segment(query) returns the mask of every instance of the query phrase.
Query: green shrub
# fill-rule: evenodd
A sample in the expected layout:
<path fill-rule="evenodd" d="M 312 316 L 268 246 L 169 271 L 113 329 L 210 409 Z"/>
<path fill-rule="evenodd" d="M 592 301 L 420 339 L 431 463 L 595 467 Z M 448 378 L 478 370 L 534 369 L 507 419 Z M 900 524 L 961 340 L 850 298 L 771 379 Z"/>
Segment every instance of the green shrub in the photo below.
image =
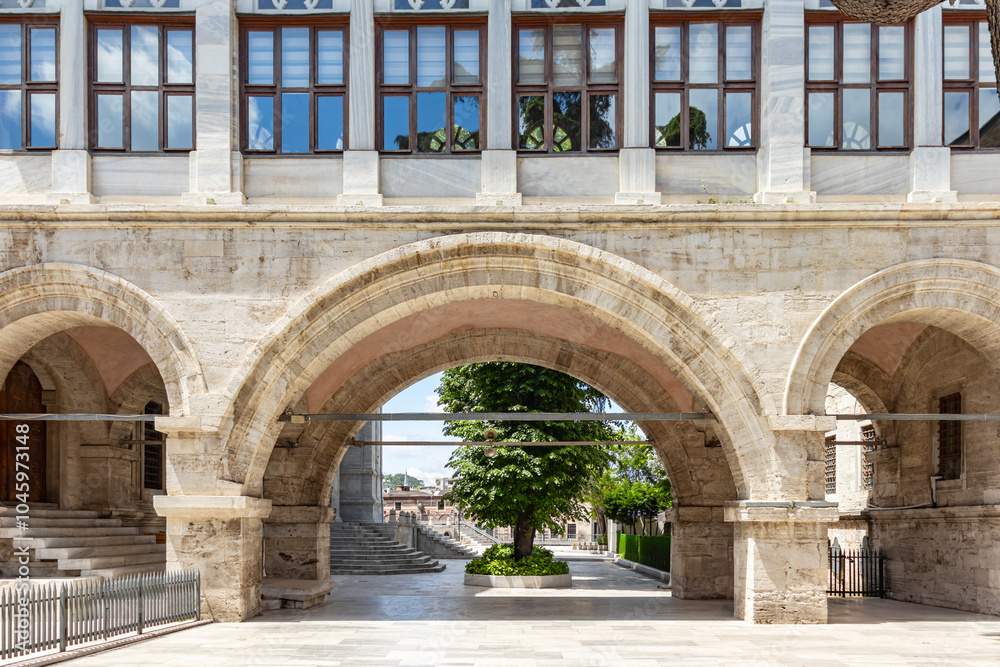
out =
<path fill-rule="evenodd" d="M 670 536 L 649 536 L 620 534 L 617 553 L 623 558 L 664 571 L 670 572 L 670 548 L 671 540 Z"/>
<path fill-rule="evenodd" d="M 569 574 L 569 568 L 566 562 L 553 560 L 552 552 L 537 546 L 533 547 L 531 555 L 519 561 L 515 561 L 513 557 L 513 545 L 497 544 L 486 550 L 482 556 L 473 560 L 467 564 L 465 572 L 469 574 L 476 574 L 500 576 L 539 576 Z"/>

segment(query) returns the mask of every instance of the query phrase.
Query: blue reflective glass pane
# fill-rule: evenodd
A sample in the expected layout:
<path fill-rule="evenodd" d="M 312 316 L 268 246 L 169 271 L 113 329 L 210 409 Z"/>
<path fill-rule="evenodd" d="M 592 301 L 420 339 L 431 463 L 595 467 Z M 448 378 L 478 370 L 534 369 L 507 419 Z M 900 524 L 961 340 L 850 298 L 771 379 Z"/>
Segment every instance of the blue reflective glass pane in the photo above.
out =
<path fill-rule="evenodd" d="M 878 96 L 879 107 L 878 112 L 878 126 L 879 130 L 878 145 L 882 147 L 900 147 L 905 145 L 905 93 L 890 93 L 880 92 Z"/>
<path fill-rule="evenodd" d="M 21 68 L 22 51 L 21 46 L 21 30 L 20 25 L 5 24 L 0 26 L 0 84 L 20 84 L 22 75 Z M 20 143 L 20 133 L 18 133 L 18 143 Z"/>
<path fill-rule="evenodd" d="M 173 95 L 167 98 L 167 147 L 174 149 L 188 149 L 193 148 L 193 101 L 191 96 Z"/>
<path fill-rule="evenodd" d="M 343 96 L 324 96 L 317 98 L 317 150 L 344 150 L 343 121 Z"/>
<path fill-rule="evenodd" d="M 454 101 L 454 129 L 453 144 L 454 150 L 476 150 L 480 148 L 480 101 L 479 96 L 455 96 Z"/>
<path fill-rule="evenodd" d="M 179 84 L 193 83 L 193 35 L 191 30 L 169 30 L 167 34 L 167 82 Z"/>
<path fill-rule="evenodd" d="M 953 146 L 964 145 L 970 145 L 970 97 L 968 92 L 946 92 L 944 94 L 944 144 Z"/>
<path fill-rule="evenodd" d="M 444 26 L 419 26 L 417 30 L 417 87 L 441 87 L 446 85 L 445 74 L 446 63 L 445 30 Z"/>
<path fill-rule="evenodd" d="M 35 93 L 30 95 L 30 146 L 35 147 L 54 147 L 56 143 L 56 95 L 52 93 Z"/>
<path fill-rule="evenodd" d="M 97 81 L 102 82 L 123 82 L 123 37 L 121 29 L 102 29 L 97 31 L 97 43 L 96 47 L 97 57 Z"/>
<path fill-rule="evenodd" d="M 557 86 L 581 85 L 583 74 L 583 59 L 582 26 L 577 24 L 561 25 L 552 26 L 552 42 L 553 46 L 552 69 L 553 83 Z"/>
<path fill-rule="evenodd" d="M 281 40 L 281 86 L 286 87 L 309 87 L 309 28 L 283 28 Z"/>
<path fill-rule="evenodd" d="M 249 150 L 266 151 L 274 150 L 274 128 L 273 97 L 248 97 L 247 101 L 248 129 L 248 141 L 247 145 Z"/>
<path fill-rule="evenodd" d="M 725 63 L 727 80 L 749 80 L 753 78 L 752 69 L 752 28 L 748 26 L 728 26 L 726 30 Z"/>
<path fill-rule="evenodd" d="M 455 84 L 477 84 L 480 79 L 480 52 L 479 31 L 457 30 L 453 33 L 454 47 L 454 61 L 453 66 Z"/>
<path fill-rule="evenodd" d="M 968 26 L 962 25 L 944 25 L 944 44 L 943 48 L 944 66 L 944 79 L 969 79 L 970 51 L 970 31 Z"/>
<path fill-rule="evenodd" d="M 835 28 L 831 26 L 809 26 L 808 31 L 808 80 L 816 80 L 829 81 L 834 79 L 835 43 Z"/>
<path fill-rule="evenodd" d="M 536 84 L 545 83 L 545 31 L 538 29 L 518 30 L 518 57 L 519 61 L 518 76 L 518 82 L 524 84 Z"/>
<path fill-rule="evenodd" d="M 670 147 L 679 147 L 681 143 L 680 111 L 681 105 L 681 93 L 656 93 L 654 101 L 655 108 L 654 129 L 654 146 L 659 148 Z"/>
<path fill-rule="evenodd" d="M 608 95 L 590 95 L 589 121 L 590 125 L 589 134 L 589 148 L 594 149 L 612 149 L 617 147 L 616 96 L 611 94 Z"/>
<path fill-rule="evenodd" d="M 553 92 L 553 126 L 552 135 L 554 151 L 578 151 L 582 149 L 582 94 L 576 91 Z"/>
<path fill-rule="evenodd" d="M 417 93 L 417 152 L 428 153 L 444 152 L 447 147 L 446 117 L 446 93 Z"/>
<path fill-rule="evenodd" d="M 56 32 L 54 28 L 33 28 L 30 32 L 30 81 L 49 82 L 56 80 Z"/>
<path fill-rule="evenodd" d="M 871 148 L 871 114 L 869 89 L 844 89 L 843 94 L 843 108 L 842 112 L 843 124 L 842 148 L 852 150 L 867 150 Z"/>
<path fill-rule="evenodd" d="M 980 146 L 992 148 L 1000 147 L 1000 99 L 997 94 L 997 88 L 979 88 L 979 120 Z"/>
<path fill-rule="evenodd" d="M 409 33 L 405 31 L 387 31 L 383 32 L 383 83 L 390 85 L 405 85 L 409 83 Z"/>
<path fill-rule="evenodd" d="M 590 81 L 596 83 L 613 83 L 617 81 L 616 62 L 616 36 L 614 28 L 602 28 L 589 30 L 590 73 Z"/>
<path fill-rule="evenodd" d="M 21 90 L 0 90 L 0 149 L 15 150 L 22 148 L 21 127 L 21 117 L 22 113 Z"/>
<path fill-rule="evenodd" d="M 992 56 L 991 40 L 987 22 L 980 22 L 978 26 L 979 40 L 979 52 L 978 56 L 979 64 L 979 80 L 982 82 L 994 82 L 996 79 L 996 72 Z"/>
<path fill-rule="evenodd" d="M 879 80 L 900 80 L 905 78 L 905 29 L 901 26 L 879 27 L 879 45 L 878 49 L 879 69 Z"/>
<path fill-rule="evenodd" d="M 753 146 L 752 109 L 752 93 L 726 93 L 725 99 L 726 103 L 726 123 L 725 146 L 729 148 L 748 147 Z"/>
<path fill-rule="evenodd" d="M 109 95 L 103 94 L 97 96 L 98 148 L 123 148 L 123 100 L 121 95 L 113 94 Z"/>
<path fill-rule="evenodd" d="M 156 86 L 159 82 L 159 29 L 155 26 L 131 26 L 130 44 L 130 80 L 133 85 L 150 86 Z"/>
<path fill-rule="evenodd" d="M 386 96 L 383 100 L 383 150 L 406 150 L 410 149 L 409 134 L 409 97 L 402 96 Z"/>
<path fill-rule="evenodd" d="M 309 93 L 283 93 L 281 97 L 281 153 L 304 153 L 309 152 Z"/>
<path fill-rule="evenodd" d="M 253 84 L 269 85 L 273 83 L 274 59 L 273 33 L 269 31 L 250 31 L 248 35 L 248 83 Z"/>
<path fill-rule="evenodd" d="M 808 122 L 809 130 L 808 145 L 812 147 L 834 147 L 834 125 L 835 93 L 830 93 L 809 93 L 808 100 Z"/>
<path fill-rule="evenodd" d="M 159 147 L 159 126 L 158 103 L 159 93 L 155 91 L 137 91 L 133 90 L 130 95 L 131 127 L 131 151 L 157 151 Z"/>
<path fill-rule="evenodd" d="M 678 25 L 669 27 L 656 27 L 654 33 L 654 80 L 661 81 L 676 81 L 681 79 L 681 29 Z"/>
<path fill-rule="evenodd" d="M 324 30 L 317 33 L 317 83 L 321 85 L 339 85 L 344 83 L 344 74 L 343 70 L 344 58 L 343 31 L 338 30 L 334 31 Z"/>
<path fill-rule="evenodd" d="M 689 78 L 691 83 L 716 83 L 718 79 L 718 23 L 696 23 L 690 25 L 689 34 Z"/>
<path fill-rule="evenodd" d="M 861 23 L 853 24 L 849 23 L 843 25 L 843 81 L 847 83 L 858 83 L 869 82 L 871 77 L 871 26 L 867 23 Z"/>
<path fill-rule="evenodd" d="M 719 124 L 718 93 L 717 89 L 691 89 L 689 95 L 689 147 L 693 149 L 713 150 L 718 148 L 718 130 Z"/>

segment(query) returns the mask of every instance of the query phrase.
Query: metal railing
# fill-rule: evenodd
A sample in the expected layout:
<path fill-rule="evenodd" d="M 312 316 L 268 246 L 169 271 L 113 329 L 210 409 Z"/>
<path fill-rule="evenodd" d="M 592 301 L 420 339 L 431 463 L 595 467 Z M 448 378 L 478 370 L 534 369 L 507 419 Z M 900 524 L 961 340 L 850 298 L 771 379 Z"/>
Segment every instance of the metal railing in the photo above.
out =
<path fill-rule="evenodd" d="M 876 549 L 844 550 L 835 545 L 829 549 L 830 570 L 828 595 L 844 597 L 885 597 L 884 552 Z"/>
<path fill-rule="evenodd" d="M 90 579 L 34 585 L 21 592 L 13 585 L 0 591 L 0 660 L 51 650 L 65 651 L 72 646 L 134 632 L 140 634 L 147 628 L 165 624 L 200 619 L 200 574 L 198 570 L 152 573 L 107 580 Z"/>

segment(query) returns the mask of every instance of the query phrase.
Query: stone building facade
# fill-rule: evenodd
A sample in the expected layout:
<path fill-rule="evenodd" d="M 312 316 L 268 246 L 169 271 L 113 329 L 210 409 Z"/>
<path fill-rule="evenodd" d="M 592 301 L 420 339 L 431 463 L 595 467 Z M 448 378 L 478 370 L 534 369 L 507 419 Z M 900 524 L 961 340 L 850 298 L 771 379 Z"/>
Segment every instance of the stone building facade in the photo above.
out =
<path fill-rule="evenodd" d="M 673 594 L 682 598 L 733 597 L 736 616 L 755 622 L 826 622 L 827 538 L 842 516 L 825 489 L 825 437 L 838 426 L 826 409 L 832 381 L 869 413 L 1000 413 L 996 347 L 1000 337 L 1000 155 L 993 150 L 997 101 L 984 45 L 982 4 L 966 0 L 927 11 L 907 25 L 878 28 L 846 21 L 822 0 L 287 0 L 28 0 L 0 5 L 0 375 L 5 378 L 4 410 L 127 415 L 162 409 L 149 433 L 125 421 L 57 422 L 31 427 L 32 502 L 63 510 L 87 509 L 165 525 L 169 563 L 201 568 L 207 610 L 222 621 L 257 615 L 262 577 L 327 579 L 331 489 L 361 422 L 308 421 L 303 414 L 372 412 L 409 383 L 458 364 L 504 359 L 555 367 L 599 388 L 630 412 L 710 412 L 711 420 L 642 422 L 671 478 L 674 493 Z M 889 556 L 890 591 L 895 598 L 1000 613 L 1000 470 L 996 422 L 917 421 L 874 420 L 871 502 L 848 513 Z M 12 501 L 10 430 L 4 429 L 3 501 Z"/>

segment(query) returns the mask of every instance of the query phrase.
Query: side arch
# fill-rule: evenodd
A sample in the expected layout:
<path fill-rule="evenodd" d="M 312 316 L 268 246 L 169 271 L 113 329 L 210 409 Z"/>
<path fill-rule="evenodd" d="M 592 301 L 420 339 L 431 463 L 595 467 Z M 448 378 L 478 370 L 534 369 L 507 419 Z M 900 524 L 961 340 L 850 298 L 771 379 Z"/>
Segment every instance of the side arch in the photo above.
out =
<path fill-rule="evenodd" d="M 771 434 L 761 423 L 762 415 L 774 411 L 755 365 L 714 317 L 661 277 L 625 259 L 590 246 L 546 236 L 485 232 L 430 239 L 401 247 L 372 258 L 330 279 L 295 305 L 236 374 L 228 392 L 233 396 L 233 420 L 223 456 L 226 479 L 243 484 L 245 493 L 257 496 L 270 453 L 281 427 L 276 418 L 288 407 L 294 405 L 325 368 L 369 335 L 408 316 L 450 303 L 499 299 L 531 302 L 572 311 L 616 330 L 651 353 L 711 410 L 735 443 L 733 476 L 742 497 L 775 497 L 780 477 L 776 473 Z"/>
<path fill-rule="evenodd" d="M 189 396 L 207 392 L 201 368 L 193 348 L 177 321 L 151 295 L 128 281 L 103 271 L 81 265 L 62 263 L 46 263 L 9 270 L 0 274 L 0 377 L 4 377 L 16 361 L 36 344 L 52 334 L 77 326 L 113 326 L 125 331 L 143 347 L 153 360 L 165 385 L 173 415 L 189 415 Z"/>
<path fill-rule="evenodd" d="M 973 346 L 987 358 L 996 358 L 1000 351 L 1000 269 L 983 263 L 956 259 L 936 259 L 911 262 L 888 268 L 857 283 L 834 300 L 812 324 L 796 352 L 786 383 L 782 409 L 784 414 L 823 414 L 827 387 L 842 358 L 864 332 L 880 324 L 909 321 L 927 324 L 949 331 Z"/>

